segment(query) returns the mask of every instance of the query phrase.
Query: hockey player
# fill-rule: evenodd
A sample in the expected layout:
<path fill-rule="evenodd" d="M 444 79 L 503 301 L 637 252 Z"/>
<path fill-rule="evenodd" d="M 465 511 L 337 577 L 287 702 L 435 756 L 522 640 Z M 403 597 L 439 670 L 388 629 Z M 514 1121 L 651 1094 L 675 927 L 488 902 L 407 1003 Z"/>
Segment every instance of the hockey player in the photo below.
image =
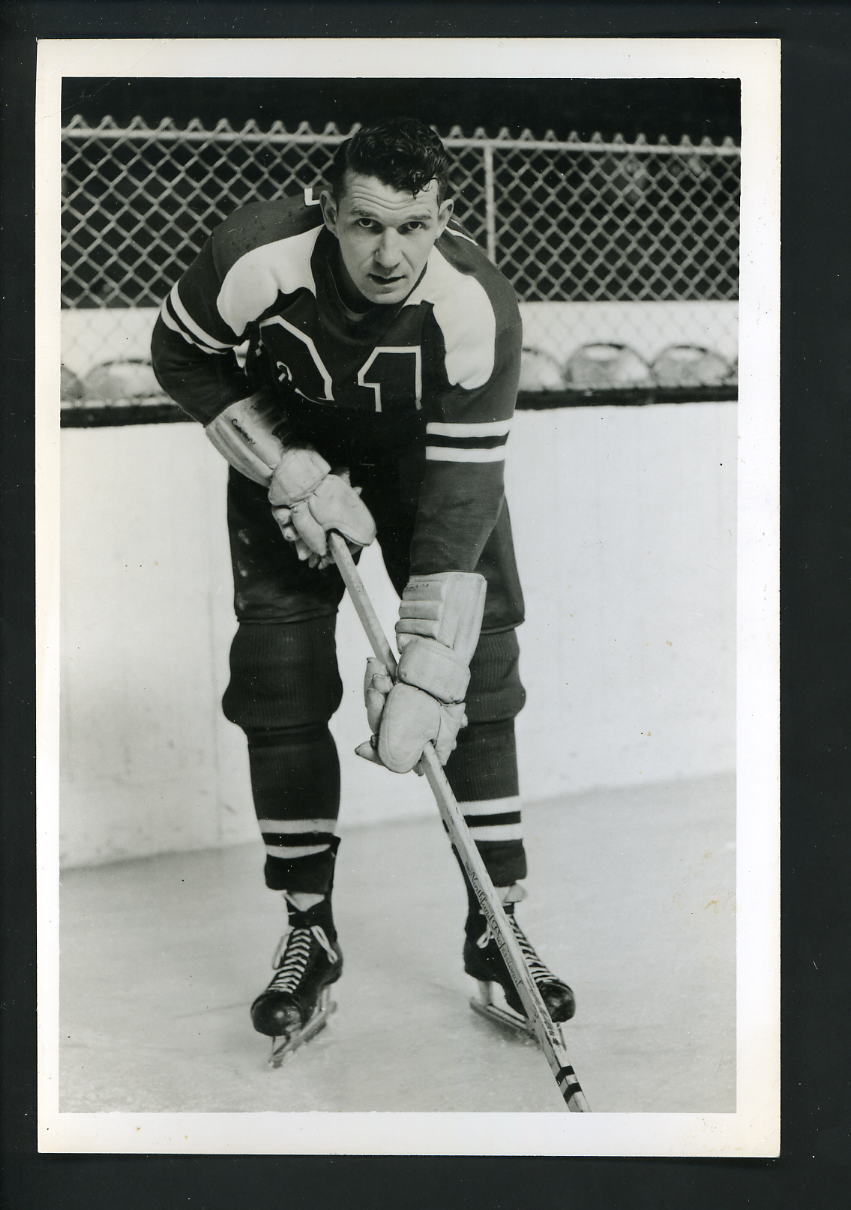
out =
<path fill-rule="evenodd" d="M 254 1028 L 291 1046 L 323 1023 L 328 987 L 341 976 L 342 958 L 332 912 L 333 875 L 338 846 L 339 763 L 328 724 L 342 697 L 333 636 L 343 584 L 328 552 L 326 533 L 337 529 L 356 552 L 377 537 L 390 578 L 400 595 L 398 683 L 370 661 L 364 690 L 374 741 L 359 750 L 397 773 L 411 770 L 432 740 L 554 1021 L 567 1020 L 574 1012 L 573 993 L 538 958 L 513 915 L 525 873 L 513 721 L 526 699 L 519 675 L 516 630 L 524 615 L 503 483 L 504 459 L 519 377 L 521 323 L 512 287 L 452 218 L 445 149 L 428 127 L 411 119 L 395 119 L 358 132 L 338 148 L 324 192 L 245 206 L 218 226 L 162 305 L 153 338 L 153 365 L 162 387 L 196 420 L 230 464 L 227 510 L 238 620 L 223 711 L 247 736 L 253 798 L 266 852 L 265 884 L 285 897 L 289 921 L 270 984 L 251 1005 Z M 469 885 L 463 966 L 478 982 L 500 984 L 513 1011 L 524 1011 Z"/>

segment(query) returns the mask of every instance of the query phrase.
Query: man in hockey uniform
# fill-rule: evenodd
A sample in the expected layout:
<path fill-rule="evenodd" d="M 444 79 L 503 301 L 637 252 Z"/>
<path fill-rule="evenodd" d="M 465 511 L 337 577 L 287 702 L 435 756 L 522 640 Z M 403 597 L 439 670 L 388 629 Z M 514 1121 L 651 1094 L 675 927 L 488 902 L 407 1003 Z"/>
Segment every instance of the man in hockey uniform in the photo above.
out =
<path fill-rule="evenodd" d="M 511 285 L 452 219 L 445 149 L 428 126 L 399 118 L 361 131 L 339 146 L 323 193 L 244 206 L 219 226 L 164 301 L 153 337 L 153 365 L 162 387 L 196 420 L 229 463 L 228 517 L 238 619 L 223 710 L 247 735 L 253 798 L 266 852 L 265 883 L 285 896 L 290 926 L 276 957 L 274 978 L 251 1006 L 255 1029 L 274 1037 L 297 1038 L 343 967 L 331 906 L 339 797 L 339 763 L 328 724 L 342 697 L 333 632 L 344 585 L 328 553 L 326 533 L 337 529 L 356 551 L 377 537 L 390 578 L 400 595 L 398 684 L 369 662 L 365 690 L 373 743 L 359 750 L 397 773 L 411 770 L 432 740 L 554 1020 L 566 1020 L 574 1013 L 573 992 L 540 961 L 513 916 L 525 873 L 513 721 L 524 703 L 515 630 L 524 614 L 503 487 L 504 457 L 520 372 L 521 322 Z M 510 1007 L 524 1011 L 469 885 L 463 964 L 475 980 L 502 984 Z"/>

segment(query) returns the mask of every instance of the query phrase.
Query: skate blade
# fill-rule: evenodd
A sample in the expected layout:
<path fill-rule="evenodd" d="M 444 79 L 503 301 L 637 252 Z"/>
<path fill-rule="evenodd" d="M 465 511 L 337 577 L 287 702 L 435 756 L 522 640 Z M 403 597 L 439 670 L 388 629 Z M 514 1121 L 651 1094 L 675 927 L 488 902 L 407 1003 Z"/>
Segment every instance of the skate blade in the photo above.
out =
<path fill-rule="evenodd" d="M 271 1053 L 267 1064 L 275 1070 L 280 1067 L 288 1056 L 314 1037 L 326 1027 L 328 1018 L 336 1009 L 336 1003 L 330 1000 L 329 990 L 325 988 L 321 994 L 313 1014 L 306 1024 L 298 1031 L 290 1035 L 273 1038 Z"/>
<path fill-rule="evenodd" d="M 478 996 L 470 999 L 470 1006 L 477 1014 L 518 1035 L 537 1043 L 538 1039 L 534 1028 L 529 1020 L 506 1005 L 497 1004 L 493 997 L 493 984 L 478 982 Z M 553 1024 L 563 1042 L 560 1026 Z"/>

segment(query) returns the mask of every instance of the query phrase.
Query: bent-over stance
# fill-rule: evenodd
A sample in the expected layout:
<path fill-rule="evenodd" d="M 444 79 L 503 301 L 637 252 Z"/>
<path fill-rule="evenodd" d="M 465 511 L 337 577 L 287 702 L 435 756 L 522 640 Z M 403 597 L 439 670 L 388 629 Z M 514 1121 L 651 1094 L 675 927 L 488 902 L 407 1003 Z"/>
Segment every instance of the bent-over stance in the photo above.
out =
<path fill-rule="evenodd" d="M 195 419 L 229 463 L 228 520 L 238 620 L 223 711 L 247 736 L 253 798 L 266 852 L 265 884 L 285 896 L 290 926 L 275 959 L 275 976 L 251 1007 L 255 1029 L 294 1045 L 322 1014 L 327 987 L 341 976 L 342 957 L 331 909 L 340 791 L 338 755 L 328 725 L 342 698 L 335 648 L 335 621 L 344 586 L 328 551 L 326 533 L 339 530 L 355 552 L 376 538 L 399 598 L 399 678 L 395 684 L 370 660 L 364 690 L 373 741 L 359 751 L 398 773 L 412 769 L 431 740 L 554 1020 L 565 1021 L 574 1013 L 573 992 L 540 961 L 513 916 L 526 876 L 513 722 L 524 702 L 515 632 L 524 612 L 504 491 L 504 459 L 519 377 L 521 323 L 513 288 L 452 218 L 445 148 L 427 126 L 402 118 L 361 131 L 339 146 L 323 193 L 248 205 L 219 225 L 162 305 L 153 338 L 153 365 L 163 389 Z M 524 1011 L 469 885 L 463 966 L 477 981 L 501 984 L 511 1009 Z"/>

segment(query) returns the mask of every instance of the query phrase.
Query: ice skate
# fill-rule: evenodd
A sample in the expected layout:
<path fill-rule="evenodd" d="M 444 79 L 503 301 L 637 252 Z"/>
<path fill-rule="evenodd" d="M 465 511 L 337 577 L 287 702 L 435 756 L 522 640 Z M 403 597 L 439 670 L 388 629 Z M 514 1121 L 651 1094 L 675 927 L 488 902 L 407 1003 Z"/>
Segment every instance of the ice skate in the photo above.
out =
<path fill-rule="evenodd" d="M 330 986 L 340 978 L 343 962 L 331 917 L 330 902 L 326 899 L 306 910 L 300 910 L 288 902 L 290 929 L 281 939 L 273 959 L 274 975 L 268 985 L 251 1006 L 252 1023 L 257 1031 L 272 1038 L 272 1049 L 269 1062 L 272 1067 L 280 1066 L 284 1058 L 323 1029 L 336 1006 L 330 999 Z"/>
<path fill-rule="evenodd" d="M 478 994 L 470 1002 L 472 1008 L 479 1014 L 518 1033 L 535 1038 L 535 1031 L 526 1014 L 489 924 L 479 915 L 480 932 L 468 929 L 464 947 L 464 969 L 478 982 Z M 530 971 L 553 1022 L 557 1025 L 572 1018 L 575 1012 L 575 1001 L 572 989 L 543 963 L 515 918 L 513 901 L 502 905 Z"/>

